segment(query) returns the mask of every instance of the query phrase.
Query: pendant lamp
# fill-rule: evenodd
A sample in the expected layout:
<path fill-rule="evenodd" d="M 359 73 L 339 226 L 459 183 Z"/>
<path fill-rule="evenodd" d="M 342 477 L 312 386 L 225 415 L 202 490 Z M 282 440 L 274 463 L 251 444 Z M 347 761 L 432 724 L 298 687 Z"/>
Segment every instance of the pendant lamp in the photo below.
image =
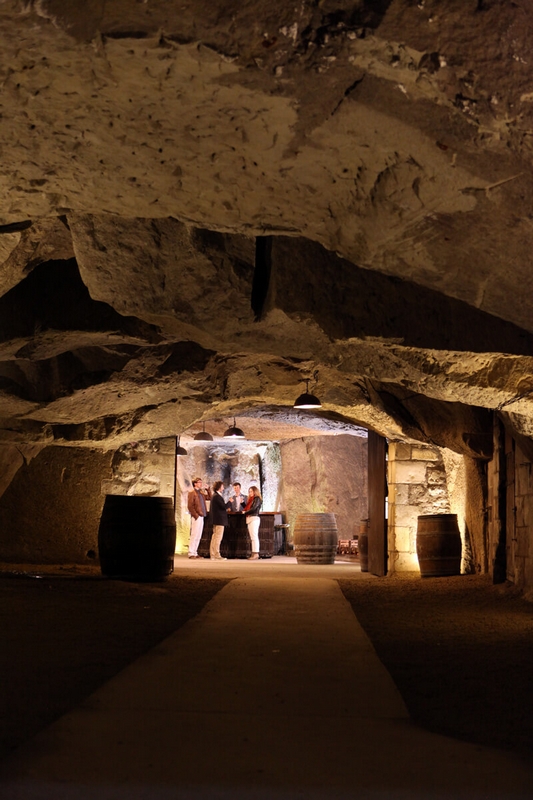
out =
<path fill-rule="evenodd" d="M 186 449 L 181 446 L 180 445 L 180 438 L 178 435 L 176 438 L 176 455 L 180 456 L 178 455 L 184 456 L 188 454 Z"/>
<path fill-rule="evenodd" d="M 212 435 L 205 431 L 205 423 L 204 421 L 202 431 L 198 433 L 194 436 L 194 440 L 197 441 L 213 441 L 213 439 Z"/>
<path fill-rule="evenodd" d="M 298 409 L 312 409 L 321 408 L 322 405 L 320 400 L 314 395 L 309 393 L 309 379 L 305 379 L 306 387 L 306 391 L 299 396 L 294 403 L 293 408 Z"/>
<path fill-rule="evenodd" d="M 244 439 L 245 435 L 242 429 L 236 427 L 236 421 L 234 416 L 233 426 L 229 427 L 225 432 L 223 436 L 224 439 L 233 438 L 237 438 Z"/>

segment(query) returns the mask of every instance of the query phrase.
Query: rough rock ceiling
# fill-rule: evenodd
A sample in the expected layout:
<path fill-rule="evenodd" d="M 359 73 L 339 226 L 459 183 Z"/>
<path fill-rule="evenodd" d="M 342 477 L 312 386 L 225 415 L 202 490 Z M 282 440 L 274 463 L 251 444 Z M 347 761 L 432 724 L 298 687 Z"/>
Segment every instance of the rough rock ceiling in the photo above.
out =
<path fill-rule="evenodd" d="M 528 0 L 305 0 L 295 7 L 282 0 L 184 0 L 179 4 L 165 0 L 4 0 L 0 7 L 0 115 L 0 441 L 117 446 L 127 441 L 196 430 L 203 419 L 224 426 L 234 415 L 252 438 L 280 438 L 304 432 L 371 427 L 390 438 L 414 438 L 484 457 L 490 454 L 490 411 L 498 407 L 518 434 L 533 436 L 533 323 L 532 308 L 533 196 L 531 174 L 533 151 L 533 8 Z M 289 409 L 307 377 L 325 405 L 315 421 L 304 415 L 296 425 Z"/>

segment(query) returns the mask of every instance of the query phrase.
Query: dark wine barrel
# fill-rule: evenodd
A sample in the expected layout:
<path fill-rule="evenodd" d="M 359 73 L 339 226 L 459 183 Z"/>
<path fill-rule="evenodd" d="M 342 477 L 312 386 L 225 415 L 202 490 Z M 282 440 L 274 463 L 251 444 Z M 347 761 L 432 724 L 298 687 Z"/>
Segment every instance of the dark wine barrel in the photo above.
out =
<path fill-rule="evenodd" d="M 297 516 L 294 529 L 294 549 L 297 562 L 301 564 L 334 564 L 338 540 L 338 533 L 335 515 L 331 513 L 305 513 Z"/>
<path fill-rule="evenodd" d="M 418 516 L 417 535 L 417 552 L 421 575 L 423 577 L 441 577 L 459 575 L 460 571 L 462 546 L 456 514 L 437 514 Z"/>
<path fill-rule="evenodd" d="M 259 538 L 260 544 L 260 558 L 271 558 L 274 554 L 274 522 L 275 518 L 273 514 L 262 514 L 260 517 Z"/>
<path fill-rule="evenodd" d="M 368 572 L 368 520 L 362 520 L 359 527 L 359 532 L 358 545 L 360 565 L 361 572 Z"/>
<path fill-rule="evenodd" d="M 130 580 L 149 581 L 161 580 L 173 572 L 176 532 L 173 498 L 157 497 L 107 495 L 105 500 L 100 522 L 98 538 L 100 563 L 102 574 L 108 577 Z"/>
<path fill-rule="evenodd" d="M 222 556 L 229 559 L 248 559 L 251 554 L 251 543 L 245 516 L 236 512 L 228 512 L 228 518 L 229 524 L 225 528 L 220 550 Z M 270 558 L 274 553 L 274 515 L 270 514 L 260 515 L 261 524 L 259 530 L 260 558 Z M 205 557 L 209 557 L 209 546 L 212 534 L 212 525 L 209 516 L 205 520 L 201 541 L 198 550 L 198 554 Z"/>
<path fill-rule="evenodd" d="M 288 523 L 274 524 L 274 538 L 273 555 L 286 555 L 287 547 L 287 535 L 286 531 L 290 527 Z"/>
<path fill-rule="evenodd" d="M 236 512 L 229 512 L 229 527 L 228 536 L 225 532 L 221 547 L 221 554 L 228 558 L 247 559 L 251 554 L 251 544 L 245 517 L 244 515 Z"/>

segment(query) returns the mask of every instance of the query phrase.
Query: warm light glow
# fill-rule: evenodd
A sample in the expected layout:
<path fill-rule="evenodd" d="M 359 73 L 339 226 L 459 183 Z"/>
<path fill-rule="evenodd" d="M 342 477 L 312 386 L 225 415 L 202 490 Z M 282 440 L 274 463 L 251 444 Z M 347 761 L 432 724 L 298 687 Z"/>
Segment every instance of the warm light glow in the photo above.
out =
<path fill-rule="evenodd" d="M 241 428 L 236 427 L 236 421 L 234 416 L 233 426 L 227 429 L 224 434 L 224 439 L 231 438 L 237 438 L 244 439 L 245 435 Z"/>
<path fill-rule="evenodd" d="M 321 408 L 322 405 L 319 399 L 313 395 L 305 393 L 300 395 L 295 402 L 293 407 L 297 409 L 312 409 Z"/>
<path fill-rule="evenodd" d="M 306 379 L 305 384 L 305 392 L 298 397 L 294 402 L 293 408 L 322 408 L 322 404 L 318 398 L 313 394 L 309 394 L 309 379 Z"/>
<path fill-rule="evenodd" d="M 321 401 L 314 395 L 309 393 L 309 379 L 306 379 L 306 391 L 298 397 L 294 403 L 293 408 L 298 409 L 316 409 L 322 407 Z"/>

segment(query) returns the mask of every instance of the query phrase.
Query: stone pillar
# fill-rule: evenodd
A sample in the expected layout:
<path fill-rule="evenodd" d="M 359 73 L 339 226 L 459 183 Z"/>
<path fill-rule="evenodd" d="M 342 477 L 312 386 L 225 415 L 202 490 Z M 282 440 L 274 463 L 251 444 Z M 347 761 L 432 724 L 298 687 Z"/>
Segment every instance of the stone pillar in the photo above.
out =
<path fill-rule="evenodd" d="M 515 442 L 508 432 L 506 438 L 507 461 L 508 467 L 512 474 L 507 476 L 507 579 L 513 582 L 517 588 L 523 591 L 528 600 L 533 598 L 533 463 L 529 455 L 522 447 L 520 441 Z M 512 450 L 515 458 L 510 458 L 508 453 Z"/>
<path fill-rule="evenodd" d="M 388 453 L 388 517 L 389 571 L 418 571 L 419 567 L 416 552 L 417 517 L 424 514 L 457 513 L 464 546 L 465 490 L 463 458 L 449 450 L 429 446 L 390 442 Z"/>

